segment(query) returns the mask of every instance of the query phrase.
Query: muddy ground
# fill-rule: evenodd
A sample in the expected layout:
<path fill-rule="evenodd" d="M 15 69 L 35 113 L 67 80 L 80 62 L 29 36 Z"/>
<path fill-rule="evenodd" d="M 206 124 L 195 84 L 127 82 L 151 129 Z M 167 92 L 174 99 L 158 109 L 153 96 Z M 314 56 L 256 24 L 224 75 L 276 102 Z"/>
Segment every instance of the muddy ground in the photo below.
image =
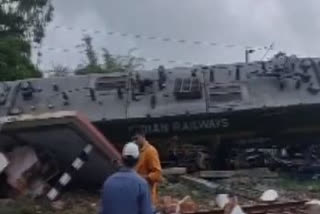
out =
<path fill-rule="evenodd" d="M 320 181 L 298 181 L 286 175 L 278 176 L 274 178 L 260 178 L 251 175 L 240 177 L 216 180 L 212 181 L 223 187 L 221 188 L 232 189 L 233 194 L 237 195 L 241 204 L 253 204 L 258 203 L 259 194 L 265 190 L 269 189 L 273 189 L 277 190 L 280 196 L 279 201 L 318 199 L 320 198 Z M 11 199 L 0 199 L 0 213 L 13 214 L 96 214 L 99 209 L 99 191 L 93 193 L 89 193 L 81 189 L 80 191 L 76 191 L 65 193 L 59 202 L 53 205 L 43 199 L 33 200 L 26 198 L 19 198 L 15 200 Z M 160 196 L 171 196 L 178 199 L 182 199 L 185 195 L 190 195 L 193 200 L 202 208 L 209 209 L 215 208 L 215 194 L 178 181 L 178 179 L 171 179 L 164 181 L 160 186 L 159 192 Z"/>

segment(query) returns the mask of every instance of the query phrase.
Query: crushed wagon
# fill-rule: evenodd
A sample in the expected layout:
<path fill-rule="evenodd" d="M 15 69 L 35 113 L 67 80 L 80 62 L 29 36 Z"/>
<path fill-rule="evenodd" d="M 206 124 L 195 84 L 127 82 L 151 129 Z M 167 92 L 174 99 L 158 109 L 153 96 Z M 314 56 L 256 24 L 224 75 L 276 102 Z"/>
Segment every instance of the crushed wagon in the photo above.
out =
<path fill-rule="evenodd" d="M 72 184 L 82 186 L 88 188 L 92 187 L 96 188 L 102 185 L 103 181 L 121 165 L 121 157 L 118 151 L 114 147 L 89 121 L 86 116 L 74 111 L 59 111 L 57 112 L 32 115 L 25 115 L 2 117 L 0 119 L 0 196 L 5 197 L 14 197 L 18 195 L 29 195 L 32 197 L 46 196 L 51 200 L 56 200 L 64 189 Z"/>

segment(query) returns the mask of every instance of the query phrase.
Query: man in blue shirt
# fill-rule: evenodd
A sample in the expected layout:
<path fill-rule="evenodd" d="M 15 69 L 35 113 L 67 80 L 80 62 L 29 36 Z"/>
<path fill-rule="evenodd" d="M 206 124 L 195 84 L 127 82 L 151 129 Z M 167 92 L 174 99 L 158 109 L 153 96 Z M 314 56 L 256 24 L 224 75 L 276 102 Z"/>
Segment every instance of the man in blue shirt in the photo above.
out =
<path fill-rule="evenodd" d="M 134 171 L 134 168 L 139 158 L 139 150 L 138 146 L 134 143 L 127 143 L 124 147 L 122 152 L 122 156 L 124 167 L 114 174 L 108 178 L 105 182 L 103 186 L 102 203 L 102 207 L 101 214 L 152 214 L 152 204 L 151 200 L 150 191 L 147 182 Z"/>

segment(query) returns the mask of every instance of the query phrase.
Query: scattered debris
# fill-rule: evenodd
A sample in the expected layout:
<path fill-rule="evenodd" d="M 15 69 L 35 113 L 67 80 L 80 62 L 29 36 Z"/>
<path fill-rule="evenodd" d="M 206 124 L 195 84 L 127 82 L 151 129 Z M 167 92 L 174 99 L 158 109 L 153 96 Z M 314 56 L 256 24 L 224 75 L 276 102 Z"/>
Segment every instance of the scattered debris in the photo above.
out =
<path fill-rule="evenodd" d="M 45 194 L 45 193 L 50 187 L 50 185 L 44 180 L 40 178 L 35 178 L 34 180 L 30 182 L 27 193 L 32 199 L 40 197 Z"/>
<path fill-rule="evenodd" d="M 268 190 L 266 191 L 261 195 L 260 200 L 266 202 L 272 202 L 277 200 L 279 196 L 277 192 L 278 191 L 272 190 Z"/>
<path fill-rule="evenodd" d="M 55 201 L 51 203 L 52 208 L 54 208 L 56 210 L 63 210 L 65 206 L 65 202 L 64 202 L 60 200 L 56 201 Z"/>
<path fill-rule="evenodd" d="M 165 213 L 175 213 L 177 208 L 178 200 L 176 199 L 174 199 L 170 196 L 164 196 L 160 201 L 159 205 L 157 206 L 159 206 L 159 210 L 160 210 Z"/>
<path fill-rule="evenodd" d="M 13 188 L 21 194 L 21 193 L 25 192 L 27 187 L 28 187 L 28 182 L 30 178 L 35 171 L 39 170 L 39 160 L 37 156 L 35 150 L 30 147 L 25 146 L 21 147 L 18 147 L 14 148 L 12 152 L 8 153 L 8 156 L 10 160 L 9 164 L 5 170 L 5 172 L 7 176 L 7 183 Z"/>
<path fill-rule="evenodd" d="M 245 214 L 242 209 L 239 205 L 236 205 L 232 210 L 230 214 Z"/>
<path fill-rule="evenodd" d="M 307 210 L 308 212 L 308 214 L 319 214 L 320 212 L 320 201 L 318 200 L 312 200 L 306 203 Z"/>
<path fill-rule="evenodd" d="M 192 214 L 225 214 L 226 209 L 222 209 L 218 202 L 215 202 L 216 194 L 209 192 L 204 188 L 199 188 L 191 182 L 168 183 L 166 180 L 165 183 L 160 185 L 159 191 L 160 195 L 159 206 L 159 210 L 164 214 L 168 213 L 172 214 L 176 212 L 177 205 L 183 198 L 185 203 L 180 203 L 180 214 L 187 211 L 185 210 L 193 210 Z M 100 206 L 100 196 L 99 192 L 94 194 L 80 191 L 80 192 L 71 191 L 64 194 L 58 199 L 59 203 L 47 204 L 41 199 L 34 200 L 29 207 L 30 210 L 35 211 L 30 213 L 55 214 L 61 213 L 97 214 Z M 253 213 L 282 214 L 281 208 L 289 213 L 295 214 L 303 212 L 288 212 L 293 209 L 305 210 L 304 206 L 305 200 L 303 204 L 300 200 L 293 199 L 294 195 L 290 192 L 287 194 L 293 196 L 293 198 L 284 198 L 283 190 L 280 191 L 280 187 L 278 187 L 282 199 L 277 202 L 266 203 L 258 201 L 259 197 L 257 197 L 257 201 L 251 202 L 234 192 L 234 195 L 237 195 L 236 202 L 239 207 L 231 210 L 235 212 L 241 208 L 244 213 L 249 214 Z M 306 199 L 309 198 L 300 192 L 294 193 Z M 260 183 L 267 186 L 264 182 L 269 182 L 269 179 L 263 180 L 259 179 Z M 250 180 L 248 182 L 246 187 L 254 187 Z M 227 194 L 229 195 L 228 204 L 233 198 L 233 194 Z M 24 205 L 18 204 L 16 208 L 25 207 Z M 294 203 L 288 204 L 288 201 L 295 201 Z M 9 203 L 17 203 L 15 200 Z M 266 210 L 270 210 L 270 212 L 264 211 Z M 35 212 L 36 209 L 40 212 Z M 61 206 L 64 208 L 61 210 Z"/>
<path fill-rule="evenodd" d="M 177 213 L 193 213 L 197 212 L 198 208 L 198 205 L 188 196 L 185 197 L 185 198 L 178 202 L 179 210 L 177 210 Z"/>
<path fill-rule="evenodd" d="M 229 201 L 224 207 L 223 209 L 225 214 L 245 214 L 240 206 L 239 207 L 238 201 L 236 197 L 232 197 Z"/>
<path fill-rule="evenodd" d="M 165 204 L 164 203 L 168 204 L 168 201 L 173 201 L 173 204 L 178 202 L 179 200 L 184 198 L 186 196 L 190 196 L 190 198 L 193 202 L 197 204 L 198 211 L 199 210 L 210 210 L 214 209 L 215 205 L 214 198 L 214 194 L 211 192 L 205 191 L 204 188 L 198 188 L 193 185 L 189 185 L 192 183 L 179 182 L 175 183 L 169 183 L 166 179 L 165 183 L 162 183 L 159 187 L 159 191 L 161 204 Z"/>
<path fill-rule="evenodd" d="M 218 194 L 216 197 L 216 202 L 217 206 L 221 209 L 224 209 L 225 205 L 229 203 L 230 202 L 229 197 L 229 195 L 227 194 Z"/>
<path fill-rule="evenodd" d="M 198 205 L 193 201 L 189 195 L 188 195 L 183 198 L 184 199 L 179 200 L 170 196 L 167 196 L 163 197 L 160 203 L 159 209 L 165 214 L 176 214 L 189 213 L 193 213 L 197 212 L 198 208 Z"/>
<path fill-rule="evenodd" d="M 320 200 L 312 200 L 308 202 L 306 202 L 306 205 L 319 205 L 320 207 Z"/>

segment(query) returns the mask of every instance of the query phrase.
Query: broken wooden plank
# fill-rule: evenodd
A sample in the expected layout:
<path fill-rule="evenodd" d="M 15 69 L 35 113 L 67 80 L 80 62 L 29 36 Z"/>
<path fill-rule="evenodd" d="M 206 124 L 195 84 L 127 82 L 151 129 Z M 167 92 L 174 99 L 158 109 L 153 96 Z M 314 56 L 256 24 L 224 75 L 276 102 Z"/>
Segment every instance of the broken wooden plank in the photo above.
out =
<path fill-rule="evenodd" d="M 199 188 L 203 189 L 205 191 L 216 193 L 218 189 L 219 185 L 215 183 L 207 181 L 207 180 L 186 175 L 184 175 L 180 177 L 181 181 L 189 184 L 193 186 L 197 186 Z"/>
<path fill-rule="evenodd" d="M 212 170 L 209 170 L 205 171 L 200 171 L 199 173 L 199 177 L 201 178 L 205 178 L 220 179 L 224 179 L 229 178 L 235 175 L 235 172 L 233 171 L 222 171 Z"/>
<path fill-rule="evenodd" d="M 187 168 L 185 167 L 170 167 L 172 168 L 167 168 L 163 169 L 163 175 L 183 175 L 187 173 Z"/>
<path fill-rule="evenodd" d="M 260 178 L 274 178 L 278 177 L 278 174 L 274 172 L 272 172 L 267 168 L 252 168 L 252 169 L 232 170 L 222 170 L 224 171 L 218 170 L 214 170 L 200 171 L 199 173 L 199 177 L 209 179 L 209 178 L 214 179 L 225 179 L 233 177 L 241 177 L 252 176 Z"/>

